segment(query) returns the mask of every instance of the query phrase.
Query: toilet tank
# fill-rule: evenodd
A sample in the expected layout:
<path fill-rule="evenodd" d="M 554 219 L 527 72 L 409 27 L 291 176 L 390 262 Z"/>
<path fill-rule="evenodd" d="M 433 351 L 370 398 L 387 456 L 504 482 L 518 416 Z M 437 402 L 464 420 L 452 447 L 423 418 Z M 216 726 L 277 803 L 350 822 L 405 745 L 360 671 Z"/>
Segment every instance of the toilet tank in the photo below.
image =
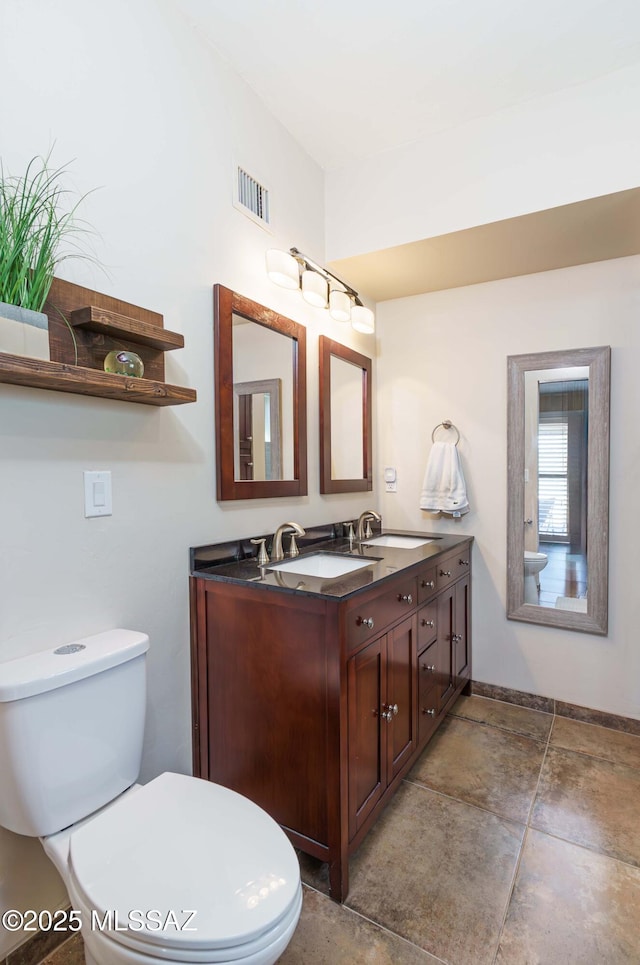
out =
<path fill-rule="evenodd" d="M 135 782 L 139 774 L 144 730 L 146 695 L 146 653 L 150 643 L 147 635 L 136 631 L 116 629 L 0 664 L 0 826 L 27 836 L 45 836 L 67 827 L 111 801 Z"/>

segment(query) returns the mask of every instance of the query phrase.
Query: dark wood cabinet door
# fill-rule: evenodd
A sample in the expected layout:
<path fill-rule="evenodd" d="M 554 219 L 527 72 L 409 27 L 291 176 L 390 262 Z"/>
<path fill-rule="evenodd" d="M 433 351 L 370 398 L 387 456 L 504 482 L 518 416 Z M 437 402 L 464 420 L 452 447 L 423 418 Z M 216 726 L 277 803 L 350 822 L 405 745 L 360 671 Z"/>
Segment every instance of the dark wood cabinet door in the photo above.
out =
<path fill-rule="evenodd" d="M 416 726 L 417 670 L 416 617 L 411 617 L 387 633 L 387 719 L 386 723 L 388 766 L 388 782 L 393 779 L 416 749 L 417 743 Z"/>
<path fill-rule="evenodd" d="M 462 679 L 469 676 L 470 668 L 470 628 L 469 624 L 470 608 L 470 581 L 468 576 L 463 580 L 459 581 L 455 588 L 454 615 L 454 626 L 453 669 L 455 686 L 461 683 Z"/>
<path fill-rule="evenodd" d="M 386 709 L 386 637 L 383 636 L 369 645 L 348 661 L 348 699 L 349 715 L 348 719 L 349 797 L 349 837 L 353 838 L 382 795 L 387 784 L 386 729 L 388 725 L 382 714 Z"/>

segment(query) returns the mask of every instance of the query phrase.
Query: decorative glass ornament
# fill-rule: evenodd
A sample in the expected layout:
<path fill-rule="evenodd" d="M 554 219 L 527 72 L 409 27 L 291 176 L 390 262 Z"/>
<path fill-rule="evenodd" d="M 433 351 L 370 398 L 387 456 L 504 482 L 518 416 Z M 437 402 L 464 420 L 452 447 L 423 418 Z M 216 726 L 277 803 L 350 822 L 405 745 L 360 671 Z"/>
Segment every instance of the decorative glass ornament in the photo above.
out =
<path fill-rule="evenodd" d="M 144 373 L 144 364 L 141 358 L 134 352 L 122 350 L 113 350 L 107 354 L 104 360 L 104 372 L 141 378 Z"/>

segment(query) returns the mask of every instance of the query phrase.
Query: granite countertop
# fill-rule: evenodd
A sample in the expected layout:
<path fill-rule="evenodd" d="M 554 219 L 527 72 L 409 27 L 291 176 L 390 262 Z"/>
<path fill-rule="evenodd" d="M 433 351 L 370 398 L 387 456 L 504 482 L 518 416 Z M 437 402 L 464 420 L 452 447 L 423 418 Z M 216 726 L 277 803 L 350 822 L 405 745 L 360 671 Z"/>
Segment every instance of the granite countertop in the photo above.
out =
<path fill-rule="evenodd" d="M 381 535 L 389 534 L 420 538 L 430 541 L 411 549 L 368 544 L 367 539 L 359 543 L 341 537 L 324 539 L 300 548 L 300 555 L 258 567 L 255 557 L 229 560 L 229 547 L 243 544 L 215 544 L 191 549 L 191 572 L 194 577 L 237 584 L 249 584 L 261 589 L 334 599 L 344 599 L 404 572 L 410 575 L 410 571 L 468 541 L 474 537 L 396 530 L 386 530 L 381 533 L 375 533 L 373 539 Z M 304 566 L 304 559 L 319 553 L 350 559 L 371 561 L 366 565 L 346 574 L 329 578 L 296 573 L 294 567 L 278 570 L 279 564 L 297 562 Z M 227 548 L 226 560 L 223 551 L 217 552 L 219 547 Z"/>

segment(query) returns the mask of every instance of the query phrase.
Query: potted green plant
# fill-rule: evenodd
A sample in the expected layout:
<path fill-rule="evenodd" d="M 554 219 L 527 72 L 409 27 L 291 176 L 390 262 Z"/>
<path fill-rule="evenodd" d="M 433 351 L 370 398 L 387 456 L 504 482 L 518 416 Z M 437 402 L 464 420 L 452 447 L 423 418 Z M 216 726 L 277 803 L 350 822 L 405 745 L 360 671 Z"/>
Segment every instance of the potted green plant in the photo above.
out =
<path fill-rule="evenodd" d="M 50 165 L 51 151 L 46 157 L 36 156 L 30 160 L 22 177 L 8 175 L 0 158 L 0 352 L 49 359 L 48 316 L 42 312 L 50 290 L 56 268 L 69 257 L 93 258 L 83 251 L 80 240 L 89 230 L 76 216 L 77 209 L 85 195 L 73 201 L 71 192 L 62 186 L 66 166 L 55 168 Z"/>

